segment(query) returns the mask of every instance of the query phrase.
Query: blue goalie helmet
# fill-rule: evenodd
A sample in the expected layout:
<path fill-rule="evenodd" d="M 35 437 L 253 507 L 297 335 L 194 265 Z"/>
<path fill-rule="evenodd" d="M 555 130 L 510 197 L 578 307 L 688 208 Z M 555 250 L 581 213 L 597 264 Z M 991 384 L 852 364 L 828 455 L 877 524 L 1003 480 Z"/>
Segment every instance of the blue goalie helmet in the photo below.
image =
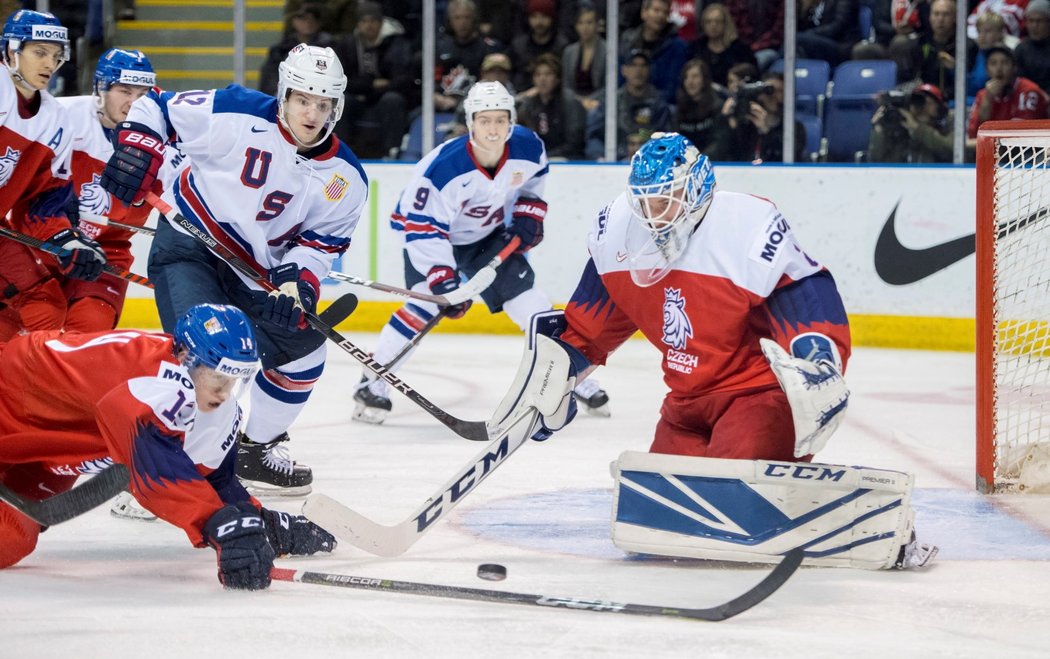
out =
<path fill-rule="evenodd" d="M 252 325 L 245 313 L 236 307 L 226 305 L 200 304 L 191 308 L 177 321 L 174 333 L 176 349 L 185 347 L 189 353 L 181 362 L 189 369 L 199 366 L 206 366 L 225 376 L 247 380 L 255 375 L 259 368 L 258 354 Z"/>
<path fill-rule="evenodd" d="M 9 64 L 8 57 L 8 49 L 13 50 L 17 53 L 21 51 L 25 43 L 34 41 L 56 43 L 63 47 L 62 62 L 68 61 L 70 57 L 70 48 L 67 30 L 53 14 L 28 10 L 19 10 L 10 15 L 5 23 L 0 43 L 3 61 Z"/>
<path fill-rule="evenodd" d="M 113 84 L 121 84 L 151 87 L 156 86 L 156 74 L 147 56 L 142 51 L 111 48 L 99 58 L 94 75 L 94 84 L 96 93 L 107 91 Z"/>
<path fill-rule="evenodd" d="M 693 226 L 700 221 L 711 202 L 715 188 L 715 176 L 709 159 L 696 148 L 690 140 L 677 133 L 657 133 L 632 156 L 628 187 L 631 206 L 635 216 L 655 232 L 661 232 L 686 220 Z"/>

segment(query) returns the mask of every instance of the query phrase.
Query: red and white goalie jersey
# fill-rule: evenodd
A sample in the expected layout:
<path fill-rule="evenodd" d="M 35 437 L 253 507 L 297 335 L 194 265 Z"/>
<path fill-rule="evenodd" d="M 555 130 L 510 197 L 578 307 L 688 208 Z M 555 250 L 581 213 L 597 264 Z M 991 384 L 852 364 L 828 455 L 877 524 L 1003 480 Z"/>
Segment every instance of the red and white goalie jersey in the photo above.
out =
<path fill-rule="evenodd" d="M 662 352 L 664 377 L 673 397 L 691 398 L 711 393 L 780 387 L 760 348 L 759 338 L 772 338 L 785 347 L 799 333 L 820 332 L 835 341 L 844 365 L 851 349 L 847 318 L 831 274 L 801 249 L 787 221 L 770 201 L 751 195 L 719 191 L 681 254 L 664 277 L 650 287 L 639 287 L 631 277 L 626 239 L 629 226 L 635 222 L 625 192 L 601 212 L 589 240 L 591 259 L 566 310 L 569 327 L 560 338 L 582 351 L 593 364 L 604 364 L 608 355 L 638 330 Z"/>
<path fill-rule="evenodd" d="M 164 334 L 127 331 L 67 335 L 57 331 L 23 334 L 0 346 L 0 476 L 12 465 L 36 464 L 49 472 L 71 476 L 98 471 L 114 461 L 129 466 L 131 490 L 138 500 L 161 518 L 183 529 L 193 544 L 203 546 L 201 530 L 208 519 L 226 503 L 252 500 L 234 476 L 235 438 L 241 414 L 236 401 L 229 401 L 213 412 L 198 414 L 194 388 L 188 372 L 173 356 L 173 337 Z"/>

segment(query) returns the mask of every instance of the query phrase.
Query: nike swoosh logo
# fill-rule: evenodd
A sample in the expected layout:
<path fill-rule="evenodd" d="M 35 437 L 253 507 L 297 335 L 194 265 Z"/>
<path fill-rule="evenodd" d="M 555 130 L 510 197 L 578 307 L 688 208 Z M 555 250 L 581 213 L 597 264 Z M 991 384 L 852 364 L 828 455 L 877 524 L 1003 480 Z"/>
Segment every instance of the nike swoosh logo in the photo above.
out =
<path fill-rule="evenodd" d="M 622 252 L 618 252 L 616 255 L 616 259 L 618 262 L 622 262 L 627 259 L 628 255 L 627 253 Z"/>
<path fill-rule="evenodd" d="M 519 273 L 518 277 L 519 279 L 523 279 L 527 276 L 528 272 L 527 270 Z"/>
<path fill-rule="evenodd" d="M 975 252 L 976 237 L 974 233 L 946 242 L 920 249 L 913 249 L 903 246 L 897 237 L 895 229 L 895 215 L 899 206 L 899 201 L 884 225 L 876 244 L 874 254 L 874 263 L 877 274 L 885 282 L 892 285 L 905 285 L 917 282 L 950 266 Z M 1022 220 L 999 223 L 998 228 L 998 239 L 1003 238 L 1050 216 L 1050 207 L 1040 209 Z"/>
<path fill-rule="evenodd" d="M 251 128 L 251 132 L 254 133 L 260 133 L 267 132 L 265 128 L 256 129 L 258 128 L 254 126 L 252 127 Z"/>

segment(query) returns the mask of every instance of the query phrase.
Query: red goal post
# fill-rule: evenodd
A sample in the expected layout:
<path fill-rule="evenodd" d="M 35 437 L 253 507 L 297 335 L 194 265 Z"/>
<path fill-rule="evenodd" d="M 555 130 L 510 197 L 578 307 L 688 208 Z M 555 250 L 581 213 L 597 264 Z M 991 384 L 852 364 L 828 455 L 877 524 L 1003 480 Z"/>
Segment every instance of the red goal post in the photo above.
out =
<path fill-rule="evenodd" d="M 998 121 L 981 124 L 978 133 L 976 169 L 976 254 L 977 258 L 976 315 L 976 487 L 983 492 L 1050 492 L 1050 220 L 1050 157 L 1050 121 Z"/>

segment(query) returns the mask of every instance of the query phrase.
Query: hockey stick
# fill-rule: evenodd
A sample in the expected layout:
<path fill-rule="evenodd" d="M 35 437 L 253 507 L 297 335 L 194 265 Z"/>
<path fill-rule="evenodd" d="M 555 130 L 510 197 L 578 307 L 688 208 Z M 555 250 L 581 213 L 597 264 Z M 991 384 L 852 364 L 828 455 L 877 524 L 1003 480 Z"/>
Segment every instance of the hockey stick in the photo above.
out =
<path fill-rule="evenodd" d="M 129 471 L 123 464 L 115 463 L 104 469 L 84 483 L 69 490 L 40 501 L 36 501 L 22 496 L 12 491 L 5 486 L 0 485 L 0 499 L 12 506 L 40 525 L 47 527 L 67 521 L 85 513 L 111 499 L 129 486 Z"/>
<path fill-rule="evenodd" d="M 408 341 L 396 355 L 388 361 L 385 367 L 389 369 L 395 365 L 415 346 L 420 342 L 423 337 L 439 324 L 441 320 L 447 316 L 448 312 L 448 307 L 444 307 L 427 322 L 412 339 Z"/>
<path fill-rule="evenodd" d="M 725 603 L 707 608 L 693 608 L 617 602 L 587 598 L 559 597 L 445 585 L 431 584 L 280 568 L 271 569 L 271 578 L 275 580 L 385 592 L 399 593 L 473 601 L 530 605 L 545 607 L 632 615 L 655 616 L 714 622 L 726 620 L 752 608 L 766 599 L 780 588 L 797 570 L 803 558 L 802 549 L 794 549 L 786 554 L 779 564 L 757 584 L 741 595 Z"/>
<path fill-rule="evenodd" d="M 378 524 L 326 495 L 319 494 L 309 497 L 302 508 L 304 515 L 342 540 L 375 555 L 393 557 L 402 555 L 431 528 L 436 521 L 446 514 L 528 440 L 538 412 L 530 407 L 524 410 L 490 443 L 404 521 L 392 526 Z"/>
<path fill-rule="evenodd" d="M 322 312 L 318 313 L 318 318 L 327 325 L 334 327 L 351 315 L 358 305 L 358 300 L 355 295 L 348 293 L 336 299 Z"/>
<path fill-rule="evenodd" d="M 51 254 L 61 258 L 70 255 L 70 250 L 55 245 L 37 238 L 0 227 L 0 235 L 19 243 Z M 111 275 L 152 289 L 152 285 L 146 277 L 117 268 L 107 262 L 103 267 L 103 271 Z"/>
<path fill-rule="evenodd" d="M 95 214 L 81 211 L 79 215 L 80 219 L 96 224 L 113 227 L 135 233 L 151 236 L 155 236 L 156 230 L 149 227 L 132 225 L 113 220 L 105 216 Z"/>
<path fill-rule="evenodd" d="M 426 411 L 443 424 L 464 438 L 475 441 L 487 441 L 489 437 L 485 422 L 468 421 L 455 417 L 435 405 L 339 333 L 317 316 L 304 310 L 304 316 L 309 324 L 339 346 L 376 375 L 387 381 L 390 385 Z M 146 197 L 148 203 L 159 211 L 167 220 L 180 226 L 190 235 L 207 246 L 215 255 L 266 291 L 276 290 L 275 286 L 264 276 L 222 244 L 194 224 L 153 193 L 148 193 Z"/>
<path fill-rule="evenodd" d="M 428 294 L 360 278 L 341 272 L 329 272 L 328 277 L 337 280 L 374 289 L 408 298 L 429 302 L 442 306 L 453 306 L 466 301 L 478 295 L 489 287 L 495 279 L 498 266 L 520 246 L 520 238 L 515 236 L 490 261 L 469 280 L 456 289 L 445 295 Z"/>

